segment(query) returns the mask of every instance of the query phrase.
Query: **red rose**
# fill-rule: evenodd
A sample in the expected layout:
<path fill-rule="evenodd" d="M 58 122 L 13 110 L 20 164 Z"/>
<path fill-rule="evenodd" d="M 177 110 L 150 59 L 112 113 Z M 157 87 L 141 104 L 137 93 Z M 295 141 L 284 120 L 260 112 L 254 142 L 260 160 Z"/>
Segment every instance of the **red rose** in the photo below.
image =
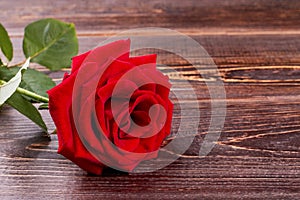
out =
<path fill-rule="evenodd" d="M 107 166 L 126 171 L 131 171 L 142 161 L 155 158 L 163 141 L 170 133 L 173 105 L 168 98 L 171 85 L 168 81 L 168 77 L 156 70 L 156 55 L 150 55 L 138 57 L 129 57 L 130 45 L 130 40 L 120 40 L 98 48 L 75 57 L 72 60 L 72 70 L 70 74 L 66 74 L 62 82 L 48 92 L 49 96 L 49 110 L 57 129 L 59 144 L 58 152 L 88 172 L 96 174 L 101 174 L 104 167 Z"/>

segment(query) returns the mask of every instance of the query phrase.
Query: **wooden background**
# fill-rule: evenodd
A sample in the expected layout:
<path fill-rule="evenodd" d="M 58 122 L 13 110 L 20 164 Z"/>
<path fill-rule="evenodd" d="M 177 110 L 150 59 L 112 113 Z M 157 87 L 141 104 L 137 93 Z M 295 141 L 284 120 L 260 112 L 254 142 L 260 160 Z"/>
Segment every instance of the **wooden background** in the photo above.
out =
<path fill-rule="evenodd" d="M 8 30 L 15 47 L 15 63 L 24 59 L 21 46 L 24 26 L 29 23 L 40 18 L 52 17 L 75 23 L 78 32 L 80 53 L 90 49 L 109 36 L 130 28 L 153 26 L 171 28 L 190 36 L 200 43 L 213 58 L 218 67 L 225 85 L 227 97 L 227 116 L 221 136 L 214 149 L 205 157 L 198 157 L 199 147 L 206 133 L 210 120 L 210 98 L 205 85 L 186 61 L 168 54 L 163 54 L 161 62 L 182 72 L 182 78 L 188 79 L 197 90 L 198 100 L 201 112 L 200 127 L 193 145 L 182 157 L 170 165 L 153 173 L 135 174 L 122 173 L 112 170 L 105 171 L 104 175 L 99 177 L 88 175 L 72 163 L 56 153 L 58 139 L 52 135 L 52 141 L 48 141 L 38 127 L 9 107 L 4 107 L 0 115 L 0 199 L 39 199 L 74 198 L 103 199 L 104 197 L 124 199 L 140 198 L 147 199 L 214 199 L 218 198 L 239 199 L 300 199 L 300 26 L 300 1 L 296 0 L 188 0 L 158 1 L 134 0 L 108 1 L 80 0 L 51 1 L 15 0 L 13 1 L 0 1 L 0 20 Z M 49 74 L 59 83 L 64 72 L 51 73 L 36 65 L 31 65 Z M 187 86 L 180 84 L 180 79 L 171 76 L 174 89 Z M 47 111 L 43 111 L 43 116 L 51 129 L 55 129 Z"/>

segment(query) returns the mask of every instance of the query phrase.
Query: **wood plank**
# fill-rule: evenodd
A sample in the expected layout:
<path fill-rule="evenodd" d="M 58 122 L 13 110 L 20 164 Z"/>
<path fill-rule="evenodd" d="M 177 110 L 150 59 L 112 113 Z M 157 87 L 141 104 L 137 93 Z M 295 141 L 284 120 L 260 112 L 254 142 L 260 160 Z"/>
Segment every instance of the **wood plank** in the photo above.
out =
<path fill-rule="evenodd" d="M 279 80 L 287 82 L 292 82 L 298 78 L 298 69 L 300 65 L 300 34 L 292 35 L 272 35 L 268 34 L 264 35 L 203 35 L 202 34 L 190 36 L 202 46 L 212 58 L 220 71 L 222 78 L 226 81 L 231 82 L 236 81 L 255 82 L 266 80 L 273 81 Z M 154 53 L 158 53 L 158 63 L 166 65 L 171 65 L 175 70 L 179 70 L 186 76 L 193 77 L 193 69 L 187 61 L 179 57 L 164 51 L 149 49 L 136 52 L 136 55 L 141 54 Z M 106 36 L 79 36 L 79 40 L 80 52 L 82 53 L 96 47 L 101 42 L 108 38 Z M 13 38 L 15 57 L 11 63 L 17 63 L 24 59 L 22 51 L 22 38 Z M 192 49 L 186 46 L 178 48 L 174 42 L 174 48 L 184 51 L 187 48 L 192 52 L 187 58 L 195 62 L 199 60 L 197 57 L 197 49 Z M 155 42 L 155 36 L 145 36 L 146 39 L 152 38 Z M 156 37 L 161 40 L 164 36 Z M 60 77 L 54 75 L 55 79 Z M 38 66 L 38 69 L 43 69 Z"/>
<path fill-rule="evenodd" d="M 210 27 L 227 28 L 259 28 L 260 30 L 274 28 L 280 30 L 281 28 L 298 30 L 299 12 L 300 3 L 296 0 L 291 0 L 287 3 L 283 1 L 269 0 L 258 1 L 254 0 L 240 1 L 241 0 L 226 1 L 218 0 L 214 1 L 206 0 L 195 1 L 191 0 L 183 1 L 177 0 L 170 2 L 163 2 L 159 0 L 149 1 L 144 0 L 140 1 L 136 0 L 130 2 L 125 0 L 113 1 L 108 0 L 98 1 L 87 0 L 83 2 L 79 0 L 53 1 L 42 0 L 38 2 L 31 0 L 25 1 L 19 0 L 15 0 L 13 5 L 8 1 L 0 1 L 0 7 L 2 11 L 1 18 L 3 22 L 7 27 L 20 29 L 30 22 L 41 18 L 54 17 L 63 20 L 73 22 L 81 30 L 106 30 L 108 33 L 110 30 L 149 26 L 157 26 L 175 28 L 202 28 L 206 29 Z"/>

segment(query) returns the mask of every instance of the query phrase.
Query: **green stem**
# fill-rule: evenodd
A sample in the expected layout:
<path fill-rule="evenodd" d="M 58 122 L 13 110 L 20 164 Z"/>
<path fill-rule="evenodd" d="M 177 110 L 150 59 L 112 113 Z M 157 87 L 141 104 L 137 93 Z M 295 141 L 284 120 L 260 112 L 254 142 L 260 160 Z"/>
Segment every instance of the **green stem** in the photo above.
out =
<path fill-rule="evenodd" d="M 28 90 L 18 87 L 16 91 L 17 91 L 23 95 L 27 96 L 39 102 L 48 103 L 49 101 L 49 99 L 43 96 L 37 94 Z M 2 85 L 6 83 L 6 81 L 0 80 L 0 85 Z"/>
<path fill-rule="evenodd" d="M 26 96 L 30 97 L 35 100 L 40 102 L 47 103 L 49 102 L 49 99 L 43 96 L 37 94 L 28 90 L 18 87 L 17 90 L 17 91 Z"/>

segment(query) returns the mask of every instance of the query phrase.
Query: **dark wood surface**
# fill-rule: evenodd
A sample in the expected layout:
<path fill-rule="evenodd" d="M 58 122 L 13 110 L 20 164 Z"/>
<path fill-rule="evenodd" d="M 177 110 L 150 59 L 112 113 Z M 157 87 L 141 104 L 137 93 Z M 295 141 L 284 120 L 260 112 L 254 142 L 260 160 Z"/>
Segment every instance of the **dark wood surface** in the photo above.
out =
<path fill-rule="evenodd" d="M 15 58 L 13 62 L 17 62 L 23 59 L 21 45 L 24 25 L 41 18 L 52 17 L 75 23 L 77 28 L 81 52 L 87 51 L 109 36 L 130 28 L 154 26 L 172 28 L 190 36 L 200 43 L 212 57 L 217 65 L 224 83 L 227 97 L 227 115 L 220 139 L 214 149 L 206 157 L 198 157 L 199 148 L 210 124 L 210 98 L 204 82 L 186 61 L 170 54 L 164 54 L 159 61 L 182 72 L 179 78 L 170 74 L 174 89 L 188 87 L 179 81 L 183 78 L 189 80 L 196 90 L 201 113 L 200 126 L 197 136 L 189 150 L 179 159 L 165 168 L 152 173 L 136 174 L 123 173 L 112 170 L 106 170 L 103 176 L 92 176 L 87 174 L 72 163 L 56 153 L 58 144 L 55 134 L 50 142 L 38 127 L 9 107 L 4 107 L 0 115 L 0 199 L 75 199 L 102 199 L 106 197 L 113 199 L 218 199 L 300 199 L 300 27 L 300 2 L 296 0 L 283 1 L 273 0 L 216 0 L 184 1 L 180 0 L 170 1 L 129 1 L 125 0 L 119 1 L 79 1 L 17 0 L 13 1 L 0 1 L 0 20 L 7 28 L 15 46 Z M 64 72 L 50 72 L 36 65 L 32 65 L 48 74 L 59 83 Z M 43 111 L 43 116 L 52 131 L 54 126 L 47 111 Z M 188 93 L 182 92 L 183 97 L 188 100 Z"/>

